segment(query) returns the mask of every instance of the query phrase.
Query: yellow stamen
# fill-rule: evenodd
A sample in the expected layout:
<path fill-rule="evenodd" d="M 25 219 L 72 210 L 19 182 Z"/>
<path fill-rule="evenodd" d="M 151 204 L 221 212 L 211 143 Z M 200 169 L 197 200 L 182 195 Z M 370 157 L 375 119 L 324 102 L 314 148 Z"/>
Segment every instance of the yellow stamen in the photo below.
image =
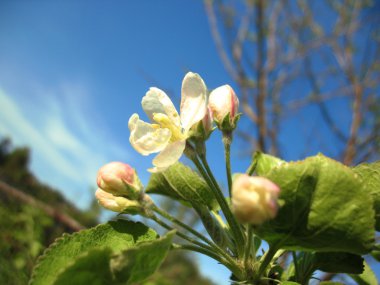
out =
<path fill-rule="evenodd" d="M 181 126 L 176 125 L 167 115 L 160 113 L 154 113 L 153 116 L 154 121 L 156 121 L 162 128 L 166 128 L 170 130 L 172 134 L 170 141 L 171 142 L 179 141 L 182 140 L 186 139 L 186 135 L 183 132 Z"/>

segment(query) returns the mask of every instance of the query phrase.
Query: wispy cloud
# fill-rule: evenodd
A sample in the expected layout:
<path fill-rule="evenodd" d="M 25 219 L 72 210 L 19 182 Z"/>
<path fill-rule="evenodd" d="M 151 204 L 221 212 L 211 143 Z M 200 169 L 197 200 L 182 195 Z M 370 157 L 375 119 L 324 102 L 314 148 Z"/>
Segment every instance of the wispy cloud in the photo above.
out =
<path fill-rule="evenodd" d="M 15 100 L 16 96 L 7 91 L 0 88 L 0 134 L 11 137 L 16 144 L 29 146 L 32 150 L 32 170 L 44 181 L 65 191 L 66 196 L 82 207 L 86 205 L 90 199 L 87 189 L 94 185 L 97 170 L 100 166 L 109 161 L 111 157 L 117 157 L 121 160 L 127 160 L 129 156 L 122 146 L 118 145 L 106 127 L 100 122 L 95 122 L 86 89 L 77 85 L 64 84 L 55 90 L 44 90 L 40 87 L 33 95 L 33 110 L 27 109 L 25 102 Z"/>

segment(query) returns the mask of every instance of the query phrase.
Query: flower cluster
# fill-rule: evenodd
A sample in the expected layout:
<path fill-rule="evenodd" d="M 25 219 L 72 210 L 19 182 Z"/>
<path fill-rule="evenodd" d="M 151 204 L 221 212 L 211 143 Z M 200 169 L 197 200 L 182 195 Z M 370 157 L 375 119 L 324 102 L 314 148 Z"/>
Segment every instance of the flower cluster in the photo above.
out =
<path fill-rule="evenodd" d="M 214 128 L 213 123 L 223 132 L 223 137 L 229 137 L 227 141 L 230 145 L 232 132 L 235 128 L 240 115 L 238 111 L 239 101 L 232 87 L 228 85 L 223 85 L 209 92 L 203 80 L 197 73 L 188 72 L 182 82 L 180 112 L 178 113 L 173 103 L 165 92 L 155 87 L 150 88 L 142 100 L 142 107 L 152 123 L 148 123 L 140 119 L 139 115 L 135 113 L 130 117 L 128 125 L 130 132 L 130 143 L 136 150 L 143 155 L 158 153 L 152 162 L 153 167 L 147 170 L 154 173 L 163 171 L 178 161 L 184 152 L 191 158 L 191 153 L 201 154 L 204 143 L 209 137 Z M 125 163 L 114 162 L 106 165 L 99 170 L 97 182 L 99 188 L 96 192 L 96 196 L 102 206 L 115 212 L 143 213 L 145 205 L 153 205 L 149 197 L 143 193 L 143 187 L 134 169 Z M 278 186 L 267 179 L 262 177 L 254 177 L 244 174 L 236 175 L 232 186 L 229 179 L 229 185 L 232 202 L 232 211 L 239 222 L 259 225 L 268 220 L 274 218 L 277 213 L 277 201 L 280 190 Z M 228 203 L 219 201 L 222 207 Z M 190 147 L 194 142 L 196 149 Z M 232 177 L 229 169 L 227 176 Z M 216 185 L 210 185 L 211 190 Z M 223 211 L 230 211 L 228 208 Z"/>
<path fill-rule="evenodd" d="M 138 114 L 133 114 L 129 120 L 130 138 L 130 142 L 136 151 L 144 155 L 160 152 L 152 161 L 154 167 L 149 169 L 150 172 L 158 172 L 163 171 L 176 162 L 180 158 L 186 147 L 186 140 L 192 137 L 197 137 L 206 140 L 212 132 L 212 121 L 214 120 L 218 126 L 222 127 L 222 122 L 225 122 L 228 116 L 229 127 L 231 129 L 235 128 L 238 107 L 239 103 L 237 96 L 231 87 L 227 85 L 222 86 L 213 90 L 208 98 L 206 86 L 202 78 L 196 73 L 189 72 L 185 76 L 182 83 L 181 96 L 180 115 L 178 113 L 169 97 L 161 90 L 157 88 L 151 88 L 142 99 L 142 106 L 144 111 L 152 122 L 151 124 L 140 120 Z M 228 124 L 224 123 L 224 128 Z"/>

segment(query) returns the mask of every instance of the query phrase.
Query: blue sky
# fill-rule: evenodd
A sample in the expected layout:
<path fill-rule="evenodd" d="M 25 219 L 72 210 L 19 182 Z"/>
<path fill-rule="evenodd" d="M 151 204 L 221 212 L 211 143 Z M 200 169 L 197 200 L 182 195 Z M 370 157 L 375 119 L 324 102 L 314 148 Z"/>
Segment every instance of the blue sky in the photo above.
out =
<path fill-rule="evenodd" d="M 144 157 L 135 152 L 129 144 L 128 119 L 134 111 L 143 116 L 140 101 L 150 86 L 157 86 L 175 96 L 173 100 L 178 107 L 182 77 L 189 70 L 199 73 L 210 89 L 226 83 L 232 84 L 217 56 L 201 1 L 113 1 L 111 6 L 105 1 L 61 1 L 0 1 L 0 136 L 10 136 L 16 146 L 29 146 L 32 151 L 31 168 L 41 180 L 61 190 L 66 197 L 82 208 L 86 208 L 91 200 L 96 186 L 95 180 L 97 169 L 107 162 L 115 160 L 127 162 L 136 168 L 142 180 L 146 183 L 149 177 L 146 170 L 151 164 L 151 157 Z M 205 272 L 220 284 L 227 284 L 228 272 L 214 262 L 201 257 Z M 223 149 L 218 135 L 214 135 L 211 158 Z"/>
<path fill-rule="evenodd" d="M 116 160 L 126 162 L 136 168 L 143 182 L 147 183 L 149 175 L 145 170 L 151 166 L 151 157 L 144 157 L 135 152 L 129 144 L 128 118 L 136 112 L 144 118 L 140 102 L 149 87 L 156 86 L 171 93 L 174 102 L 178 107 L 182 78 L 188 70 L 200 73 L 210 90 L 226 83 L 235 86 L 221 64 L 212 40 L 202 0 L 130 1 L 96 1 L 72 0 L 62 1 L 21 1 L 2 0 L 0 4 L 0 136 L 10 136 L 16 146 L 29 146 L 32 151 L 31 169 L 41 180 L 61 190 L 67 198 L 83 209 L 89 205 L 96 187 L 95 179 L 97 170 L 105 163 Z M 280 138 L 287 159 L 296 159 L 302 152 L 298 146 L 305 144 L 305 133 L 312 133 L 318 123 L 317 118 L 312 125 L 302 129 L 293 126 L 303 118 L 312 117 L 315 110 L 307 109 L 298 118 L 291 117 Z M 208 152 L 212 167 L 218 177 L 224 177 L 224 164 L 219 162 L 223 151 L 219 133 L 215 133 L 209 143 Z M 210 259 L 201 258 L 204 273 L 211 276 L 219 285 L 228 284 L 229 273 Z M 233 147 L 233 168 L 234 172 L 245 171 L 250 159 L 238 156 L 242 148 L 238 142 Z M 347 124 L 347 114 L 340 114 L 341 122 Z M 318 141 L 314 140 L 310 142 L 315 151 L 318 147 Z M 302 86 L 293 86 L 289 97 Z"/>

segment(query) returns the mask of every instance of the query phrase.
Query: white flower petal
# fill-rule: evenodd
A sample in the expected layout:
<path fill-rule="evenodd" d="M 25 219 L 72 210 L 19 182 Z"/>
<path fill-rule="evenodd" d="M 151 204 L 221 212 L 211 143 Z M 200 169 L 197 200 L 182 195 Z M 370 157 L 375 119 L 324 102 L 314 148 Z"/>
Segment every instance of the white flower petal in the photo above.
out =
<path fill-rule="evenodd" d="M 179 141 L 172 143 L 168 144 L 166 148 L 162 151 L 154 158 L 152 162 L 155 167 L 150 169 L 148 169 L 148 171 L 153 172 L 159 172 L 164 170 L 178 161 L 182 154 L 185 148 L 186 144 L 186 140 L 181 140 L 183 141 Z"/>
<path fill-rule="evenodd" d="M 158 152 L 166 148 L 170 140 L 171 136 L 171 131 L 166 128 L 160 128 L 159 125 L 153 124 L 149 124 L 139 119 L 139 117 L 137 114 L 133 114 L 129 120 L 128 125 L 130 132 L 130 141 L 131 145 L 135 148 L 135 150 L 144 155 L 148 155 L 152 153 Z"/>
<path fill-rule="evenodd" d="M 176 109 L 169 97 L 165 93 L 165 92 L 157 88 L 153 87 L 149 89 L 149 90 L 143 98 L 142 101 L 142 106 L 146 114 L 147 114 L 151 121 L 153 121 L 153 117 L 155 113 L 159 113 L 166 114 L 169 118 L 175 125 L 180 126 L 180 118 Z"/>
<path fill-rule="evenodd" d="M 181 100 L 180 113 L 182 126 L 186 132 L 196 123 L 203 119 L 206 113 L 206 108 L 207 101 L 206 97 L 207 93 L 207 89 L 205 83 L 199 75 L 195 73 L 190 72 L 185 75 L 182 84 L 182 89 Z"/>

